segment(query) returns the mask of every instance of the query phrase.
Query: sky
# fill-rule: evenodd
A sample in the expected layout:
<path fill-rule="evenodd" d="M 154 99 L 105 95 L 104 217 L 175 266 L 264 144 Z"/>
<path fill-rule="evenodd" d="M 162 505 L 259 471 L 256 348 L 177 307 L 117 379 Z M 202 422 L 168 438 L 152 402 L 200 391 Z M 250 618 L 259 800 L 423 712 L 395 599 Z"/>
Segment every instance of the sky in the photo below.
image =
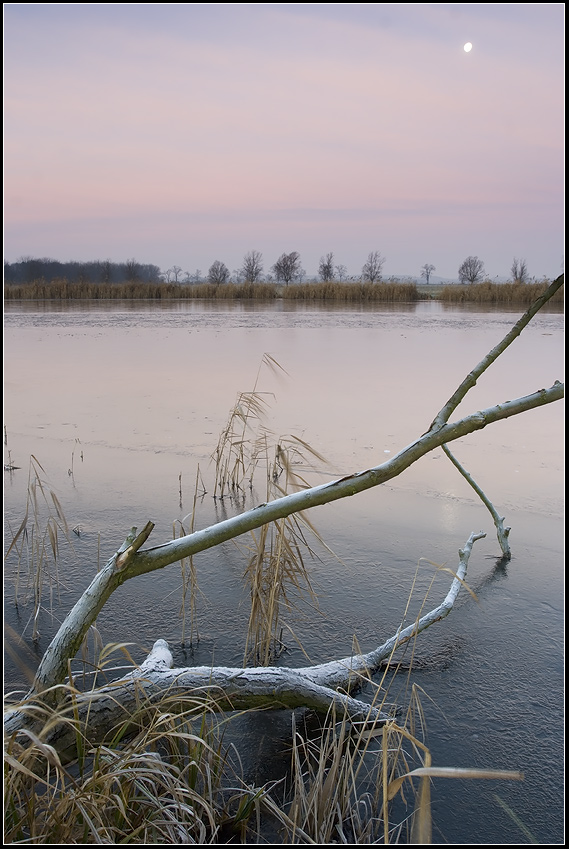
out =
<path fill-rule="evenodd" d="M 6 3 L 4 9 L 4 256 L 10 263 L 27 256 L 69 260 L 127 259 L 204 274 L 216 259 L 237 270 L 250 249 L 262 252 L 266 273 L 283 252 L 298 251 L 308 276 L 316 275 L 320 258 L 328 253 L 352 275 L 359 275 L 370 251 L 379 251 L 385 259 L 384 276 L 418 276 L 425 262 L 436 266 L 435 276 L 456 280 L 460 263 L 468 256 L 480 257 L 490 278 L 509 275 L 513 257 L 525 259 L 531 276 L 556 278 L 564 264 L 564 4 L 44 4 Z"/>

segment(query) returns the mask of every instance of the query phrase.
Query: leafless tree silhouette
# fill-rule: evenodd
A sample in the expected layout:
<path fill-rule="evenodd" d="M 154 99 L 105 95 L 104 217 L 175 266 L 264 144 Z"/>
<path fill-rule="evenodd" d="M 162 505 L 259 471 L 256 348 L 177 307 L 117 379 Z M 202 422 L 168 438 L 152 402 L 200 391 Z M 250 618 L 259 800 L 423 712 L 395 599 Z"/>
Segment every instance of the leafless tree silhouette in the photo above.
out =
<path fill-rule="evenodd" d="M 228 267 L 222 262 L 216 259 L 209 268 L 207 279 L 209 283 L 216 284 L 224 284 L 228 282 L 230 277 L 230 273 Z"/>
<path fill-rule="evenodd" d="M 362 269 L 362 277 L 364 281 L 372 283 L 380 282 L 381 278 L 382 270 L 385 260 L 379 251 L 374 251 L 369 253 L 367 260 Z"/>
<path fill-rule="evenodd" d="M 484 263 L 476 256 L 468 256 L 460 266 L 458 272 L 459 281 L 462 283 L 472 283 L 470 284 L 481 282 L 485 274 Z"/>

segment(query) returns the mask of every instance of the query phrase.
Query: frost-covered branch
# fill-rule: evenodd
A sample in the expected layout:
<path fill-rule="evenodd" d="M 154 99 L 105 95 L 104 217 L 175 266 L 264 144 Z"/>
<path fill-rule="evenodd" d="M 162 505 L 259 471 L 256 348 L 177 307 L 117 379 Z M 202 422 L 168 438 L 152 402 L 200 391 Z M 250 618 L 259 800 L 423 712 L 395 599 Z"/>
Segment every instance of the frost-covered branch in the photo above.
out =
<path fill-rule="evenodd" d="M 442 449 L 460 473 L 474 490 L 480 498 L 489 511 L 493 519 L 497 532 L 497 536 L 504 558 L 511 559 L 511 552 L 509 542 L 510 527 L 505 527 L 504 524 L 505 517 L 500 517 L 494 506 L 487 497 L 483 491 L 469 473 L 464 468 L 450 450 L 447 445 L 442 445 Z"/>
<path fill-rule="evenodd" d="M 301 511 L 359 493 L 393 479 L 430 451 L 493 423 L 561 399 L 564 393 L 564 385 L 556 381 L 552 387 L 472 414 L 454 423 L 446 424 L 425 434 L 383 464 L 328 483 L 293 493 L 201 530 L 149 549 L 136 550 L 131 536 L 95 577 L 88 588 L 68 615 L 46 651 L 38 668 L 34 684 L 34 692 L 46 690 L 63 681 L 67 671 L 67 661 L 75 655 L 85 634 L 114 590 L 128 579 L 159 569 L 241 535 L 265 524 Z M 127 552 L 129 556 L 126 561 L 120 555 Z M 146 533 L 149 523 L 141 535 Z"/>
<path fill-rule="evenodd" d="M 459 563 L 449 591 L 441 604 L 404 629 L 400 628 L 391 638 L 372 652 L 348 657 L 340 660 L 305 668 L 273 667 L 242 668 L 206 667 L 173 668 L 173 658 L 166 641 L 159 638 L 142 665 L 114 683 L 85 693 L 69 692 L 69 687 L 60 688 L 64 698 L 53 721 L 45 723 L 45 708 L 31 702 L 23 708 L 16 708 L 5 717 L 5 733 L 11 735 L 23 730 L 32 733 L 38 723 L 43 729 L 41 742 L 54 747 L 63 762 L 76 758 L 79 733 L 85 734 L 91 746 L 96 745 L 123 726 L 121 733 L 127 733 L 130 726 L 141 721 L 142 711 L 168 699 L 180 710 L 187 704 L 206 697 L 209 709 L 223 711 L 257 708 L 306 708 L 326 714 L 332 706 L 340 713 L 346 712 L 351 721 L 372 721 L 381 725 L 391 718 L 381 707 L 356 699 L 350 694 L 361 687 L 399 647 L 450 613 L 466 575 L 467 566 L 474 542 L 486 535 L 481 532 L 471 534 L 463 549 L 459 550 Z"/>
<path fill-rule="evenodd" d="M 552 282 L 543 295 L 537 298 L 524 314 L 505 336 L 500 343 L 491 350 L 466 377 L 434 419 L 429 429 L 431 431 L 444 425 L 467 393 L 476 383 L 478 379 L 521 333 L 524 328 L 536 314 L 564 283 L 564 275 L 562 274 Z"/>

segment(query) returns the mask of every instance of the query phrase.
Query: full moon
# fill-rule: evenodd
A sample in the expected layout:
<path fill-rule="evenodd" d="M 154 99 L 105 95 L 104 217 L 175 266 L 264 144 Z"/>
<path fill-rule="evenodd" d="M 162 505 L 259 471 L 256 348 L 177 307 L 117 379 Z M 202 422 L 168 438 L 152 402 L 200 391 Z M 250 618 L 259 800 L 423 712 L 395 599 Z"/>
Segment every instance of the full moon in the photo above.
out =
<path fill-rule="evenodd" d="M 464 44 L 464 51 L 468 53 L 469 52 L 472 50 L 472 43 L 468 42 Z"/>

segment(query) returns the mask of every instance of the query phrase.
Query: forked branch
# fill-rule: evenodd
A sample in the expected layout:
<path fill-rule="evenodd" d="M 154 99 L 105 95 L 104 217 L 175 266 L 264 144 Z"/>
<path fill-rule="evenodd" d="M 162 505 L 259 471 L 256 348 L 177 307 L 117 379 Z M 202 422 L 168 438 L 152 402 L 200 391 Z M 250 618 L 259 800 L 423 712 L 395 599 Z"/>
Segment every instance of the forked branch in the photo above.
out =
<path fill-rule="evenodd" d="M 447 456 L 465 479 L 474 490 L 489 511 L 495 524 L 498 539 L 504 558 L 508 560 L 512 557 L 509 542 L 510 527 L 505 527 L 504 523 L 505 517 L 500 517 L 494 506 L 480 487 L 469 473 L 452 453 L 447 445 L 443 445 L 442 449 Z"/>
<path fill-rule="evenodd" d="M 430 427 L 429 431 L 440 427 L 447 422 L 450 416 L 469 391 L 476 383 L 478 379 L 489 367 L 509 346 L 520 334 L 531 320 L 564 283 L 564 275 L 562 274 L 552 282 L 543 294 L 537 298 L 524 314 L 505 336 L 500 343 L 491 350 L 466 377 L 434 419 Z"/>
<path fill-rule="evenodd" d="M 5 732 L 10 735 L 24 729 L 33 730 L 39 716 L 43 731 L 42 743 L 54 746 L 63 762 L 76 758 L 79 727 L 93 746 L 105 742 L 111 729 L 115 735 L 122 725 L 121 735 L 127 732 L 134 718 L 166 698 L 172 700 L 182 709 L 184 702 L 202 696 L 218 711 L 258 708 L 306 708 L 325 714 L 333 707 L 340 713 L 346 713 L 352 721 L 382 724 L 393 718 L 378 705 L 361 701 L 350 695 L 371 678 L 386 659 L 391 659 L 395 650 L 450 613 L 466 576 L 467 566 L 474 543 L 485 536 L 483 532 L 471 534 L 463 549 L 459 550 L 459 564 L 447 595 L 442 603 L 407 627 L 398 629 L 392 637 L 372 652 L 351 656 L 332 662 L 303 668 L 275 667 L 240 668 L 208 667 L 173 668 L 173 658 L 166 641 L 159 639 L 142 665 L 114 683 L 86 693 L 77 693 L 66 687 L 58 688 L 65 697 L 53 722 L 45 724 L 43 709 L 34 710 L 33 699 L 22 709 L 16 709 L 5 717 Z"/>

